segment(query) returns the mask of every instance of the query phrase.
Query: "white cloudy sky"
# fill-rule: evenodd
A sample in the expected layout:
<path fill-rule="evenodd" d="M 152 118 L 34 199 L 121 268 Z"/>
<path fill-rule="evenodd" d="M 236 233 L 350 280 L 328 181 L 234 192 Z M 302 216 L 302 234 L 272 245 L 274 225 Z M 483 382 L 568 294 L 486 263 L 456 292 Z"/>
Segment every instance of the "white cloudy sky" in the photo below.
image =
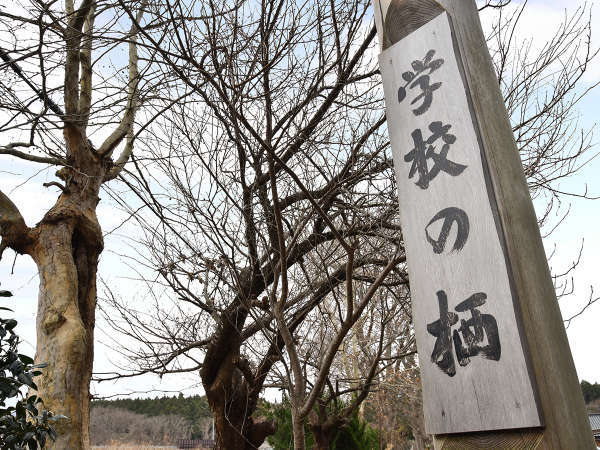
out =
<path fill-rule="evenodd" d="M 562 313 L 567 318 L 587 302 L 592 285 L 600 295 L 600 286 L 598 272 L 600 265 L 600 235 L 597 230 L 600 219 L 600 201 L 589 201 L 573 198 L 568 200 L 571 204 L 571 215 L 545 243 L 548 253 L 556 246 L 557 250 L 551 265 L 558 270 L 568 266 L 577 255 L 581 242 L 585 240 L 583 257 L 575 275 L 575 294 L 561 302 Z M 36 173 L 30 165 L 3 156 L 0 168 L 0 186 L 21 209 L 29 225 L 35 224 L 43 214 L 43 206 L 53 203 L 57 193 L 42 188 L 40 184 L 53 178 L 53 169 Z M 24 352 L 33 354 L 35 345 L 35 315 L 37 300 L 37 277 L 34 263 L 27 257 L 18 257 L 12 274 L 13 255 L 8 252 L 0 264 L 0 279 L 3 288 L 11 289 L 15 295 L 12 305 L 19 323 L 19 331 L 25 339 Z M 600 321 L 600 303 L 591 307 L 585 314 L 573 321 L 567 330 L 579 378 L 600 383 L 600 360 L 598 356 L 598 325 Z M 581 2 L 570 0 L 548 1 L 532 0 L 524 16 L 521 29 L 524 37 L 532 37 L 540 42 L 550 37 L 567 10 L 572 12 Z M 166 377 L 162 380 L 152 376 L 124 380 L 117 383 L 107 382 L 94 386 L 93 391 L 101 395 L 108 395 L 157 390 L 197 392 L 201 389 L 198 376 L 192 375 Z M 100 274 L 106 279 L 117 284 L 121 293 L 135 298 L 136 292 L 128 289 L 127 275 L 132 273 L 118 257 L 127 241 L 122 235 L 129 231 L 121 229 L 107 238 L 105 251 L 100 264 Z M 560 187 L 566 190 L 583 192 L 587 185 L 588 192 L 600 195 L 600 158 L 596 158 L 579 174 Z M 107 333 L 101 319 L 97 325 L 97 345 L 95 359 L 95 371 L 114 371 L 112 361 L 120 358 L 106 345 L 115 334 Z M 580 106 L 581 124 L 592 127 L 600 110 L 600 88 L 589 94 Z M 98 216 L 106 233 L 120 223 L 122 218 L 110 205 L 108 201 L 101 201 Z M 594 42 L 600 46 L 600 11 L 593 10 Z M 600 80 L 600 64 L 595 64 L 584 82 L 591 84 Z M 488 24 L 484 16 L 484 28 Z"/>
<path fill-rule="evenodd" d="M 565 201 L 571 204 L 571 213 L 563 224 L 544 243 L 548 254 L 557 249 L 550 266 L 558 272 L 578 257 L 580 245 L 584 242 L 584 248 L 580 264 L 574 275 L 575 291 L 573 295 L 560 301 L 564 318 L 571 316 L 587 303 L 591 287 L 595 288 L 595 297 L 600 296 L 600 234 L 597 227 L 600 222 L 600 200 L 591 201 L 571 197 Z M 595 304 L 581 316 L 573 321 L 567 330 L 573 356 L 579 377 L 594 382 L 600 382 L 600 361 L 598 357 L 598 325 L 600 317 L 600 304 Z M 520 29 L 523 37 L 532 37 L 539 42 L 549 40 L 567 11 L 572 13 L 585 2 L 574 0 L 530 0 L 523 16 Z M 587 187 L 587 192 L 596 196 L 600 196 L 600 158 L 596 158 L 576 176 L 561 185 L 561 190 L 583 193 Z M 600 106 L 600 89 L 596 88 L 590 92 L 580 105 L 580 123 L 588 129 L 596 124 Z M 592 41 L 597 48 L 600 44 L 600 8 L 592 6 Z M 600 65 L 597 62 L 591 66 L 584 83 L 588 86 L 600 81 Z M 600 142 L 600 133 L 596 132 L 595 142 Z M 483 22 L 486 27 L 485 16 Z"/>

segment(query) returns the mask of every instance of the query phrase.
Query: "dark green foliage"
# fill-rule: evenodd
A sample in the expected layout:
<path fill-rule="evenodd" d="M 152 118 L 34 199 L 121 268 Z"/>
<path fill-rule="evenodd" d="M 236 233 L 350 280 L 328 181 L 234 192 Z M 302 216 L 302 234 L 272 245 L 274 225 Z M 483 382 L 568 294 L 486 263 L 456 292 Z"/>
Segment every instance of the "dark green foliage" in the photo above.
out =
<path fill-rule="evenodd" d="M 52 417 L 52 414 L 44 410 L 42 400 L 36 396 L 24 394 L 25 390 L 29 388 L 34 390 L 38 388 L 32 379 L 36 376 L 40 375 L 43 364 L 34 365 L 31 358 L 18 352 L 19 337 L 14 331 L 17 324 L 17 320 L 0 318 L 0 448 L 4 450 L 35 449 L 44 447 L 48 439 L 55 440 L 56 434 L 50 422 L 63 416 Z M 8 297 L 8 291 L 0 291 L 2 297 Z M 0 307 L 0 311 L 11 311 L 7 308 Z M 7 400 L 9 404 L 14 402 L 14 406 L 7 406 Z"/>
<path fill-rule="evenodd" d="M 180 392 L 179 396 L 173 397 L 137 398 L 130 398 L 110 400 L 94 400 L 91 407 L 111 407 L 124 409 L 139 414 L 150 416 L 175 415 L 183 417 L 192 425 L 192 439 L 200 435 L 199 422 L 203 419 L 212 417 L 206 398 L 198 395 L 185 397 Z"/>
<path fill-rule="evenodd" d="M 581 383 L 581 387 L 585 402 L 587 404 L 591 402 L 600 398 L 600 384 L 596 383 L 592 384 L 584 380 Z"/>
<path fill-rule="evenodd" d="M 377 431 L 373 428 L 365 421 L 361 421 L 356 410 L 349 425 L 339 430 L 333 440 L 331 449 L 338 449 L 375 450 L 379 448 L 379 439 Z"/>
<path fill-rule="evenodd" d="M 355 411 L 349 424 L 345 427 L 339 429 L 332 440 L 330 450 L 375 450 L 379 449 L 379 437 L 376 429 L 372 428 L 367 421 L 361 421 L 358 415 L 358 411 Z M 270 445 L 276 450 L 285 450 L 293 448 L 293 433 L 291 411 L 286 399 L 280 404 L 270 405 L 265 408 L 267 417 L 277 419 L 277 432 L 273 435 L 267 438 Z M 311 448 L 314 443 L 314 437 L 308 426 L 305 426 L 305 436 L 306 448 Z"/>
<path fill-rule="evenodd" d="M 288 401 L 284 400 L 281 404 L 264 404 L 265 410 L 264 412 L 267 418 L 276 420 L 277 426 L 277 430 L 275 434 L 268 437 L 267 438 L 268 443 L 272 446 L 274 450 L 285 450 L 293 448 L 293 429 L 291 411 Z M 305 438 L 306 448 L 312 448 L 314 442 L 314 438 L 309 428 L 305 424 Z"/>

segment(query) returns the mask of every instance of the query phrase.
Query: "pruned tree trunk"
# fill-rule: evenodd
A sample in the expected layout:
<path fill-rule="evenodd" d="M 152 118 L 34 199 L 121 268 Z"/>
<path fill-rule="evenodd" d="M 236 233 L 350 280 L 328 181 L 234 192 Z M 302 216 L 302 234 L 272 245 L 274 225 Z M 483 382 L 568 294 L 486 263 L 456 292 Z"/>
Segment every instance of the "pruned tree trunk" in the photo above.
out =
<path fill-rule="evenodd" d="M 102 163 L 98 163 L 91 151 L 87 149 L 78 153 L 88 155 L 79 165 L 83 170 L 62 169 L 59 174 L 65 181 L 67 187 L 56 203 L 34 229 L 36 240 L 29 253 L 37 264 L 40 282 L 37 321 L 37 344 L 36 362 L 49 364 L 38 380 L 38 394 L 44 400 L 45 408 L 68 418 L 56 422 L 58 437 L 52 448 L 61 449 L 81 449 L 89 447 L 89 387 L 93 364 L 95 309 L 97 296 L 96 279 L 99 255 L 103 248 L 103 238 L 95 211 L 99 200 L 98 194 L 105 171 Z M 86 145 L 79 139 L 70 145 Z"/>
<path fill-rule="evenodd" d="M 49 448 L 75 450 L 89 448 L 89 387 L 93 363 L 95 309 L 97 296 L 96 279 L 99 256 L 103 248 L 103 238 L 96 214 L 96 209 L 99 199 L 98 194 L 112 163 L 98 155 L 81 132 L 74 127 L 65 127 L 64 133 L 71 158 L 68 165 L 59 170 L 56 174 L 65 184 L 53 183 L 63 191 L 56 202 L 34 228 L 27 227 L 18 209 L 5 195 L 0 192 L 0 234 L 2 238 L 0 249 L 10 248 L 18 253 L 30 255 L 36 263 L 40 282 L 37 318 L 37 342 L 36 363 L 47 363 L 46 367 L 36 382 L 38 389 L 36 393 L 44 402 L 45 409 L 67 417 L 56 422 L 57 440 Z"/>
<path fill-rule="evenodd" d="M 89 440 L 88 420 L 90 396 L 89 387 L 93 361 L 94 308 L 96 301 L 96 273 L 98 250 L 87 248 L 70 222 L 61 222 L 57 224 L 44 225 L 41 242 L 36 248 L 33 256 L 38 266 L 40 282 L 37 323 L 38 349 L 35 361 L 49 364 L 38 381 L 40 396 L 44 399 L 45 407 L 53 412 L 65 415 L 68 419 L 57 422 L 58 439 L 53 447 L 63 449 L 73 449 L 86 448 Z"/>
<path fill-rule="evenodd" d="M 257 409 L 258 395 L 261 389 L 246 359 L 240 356 L 240 344 L 239 333 L 234 325 L 238 321 L 244 322 L 246 314 L 243 309 L 230 316 L 224 315 L 223 320 L 225 325 L 220 330 L 220 335 L 210 346 L 200 373 L 209 406 L 213 415 L 217 450 L 253 450 L 258 448 L 268 436 L 274 433 L 276 429 L 275 423 L 262 417 L 253 417 Z"/>
<path fill-rule="evenodd" d="M 275 429 L 275 423 L 262 418 L 253 417 L 257 407 L 253 407 L 246 384 L 241 378 L 241 374 L 234 375 L 233 380 L 222 377 L 224 370 L 207 390 L 205 385 L 207 399 L 214 418 L 216 449 L 221 450 L 255 450 L 265 441 L 266 437 L 274 433 Z M 233 371 L 240 372 L 235 367 Z"/>
<path fill-rule="evenodd" d="M 244 406 L 247 400 L 247 390 L 240 378 L 234 381 L 229 377 L 226 376 L 225 372 L 234 371 L 232 358 L 230 358 L 229 368 L 220 366 L 218 375 L 211 385 L 205 387 L 208 402 L 214 417 L 214 421 L 216 444 L 216 449 L 224 449 L 241 450 L 246 449 L 246 440 L 244 434 L 244 425 L 245 419 L 252 419 L 246 417 L 247 410 Z"/>

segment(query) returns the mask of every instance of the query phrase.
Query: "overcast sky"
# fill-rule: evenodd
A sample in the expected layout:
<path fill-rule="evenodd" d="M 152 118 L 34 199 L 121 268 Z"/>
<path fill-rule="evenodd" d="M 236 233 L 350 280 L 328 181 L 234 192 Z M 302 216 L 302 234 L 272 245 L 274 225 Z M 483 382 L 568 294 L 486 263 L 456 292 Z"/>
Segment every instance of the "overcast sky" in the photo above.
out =
<path fill-rule="evenodd" d="M 561 308 L 564 318 L 570 317 L 585 305 L 590 295 L 590 290 L 594 287 L 594 297 L 600 296 L 600 200 L 593 201 L 571 197 L 565 199 L 564 209 L 571 205 L 571 212 L 564 223 L 548 238 L 544 242 L 547 254 L 557 249 L 550 262 L 553 272 L 559 272 L 577 258 L 580 247 L 584 241 L 582 259 L 574 275 L 575 290 L 574 295 L 561 300 Z M 567 331 L 575 363 L 580 379 L 596 382 L 600 382 L 600 361 L 597 344 L 599 340 L 600 302 L 589 308 L 583 315 L 572 321 Z M 523 16 L 520 31 L 524 37 L 533 37 L 538 43 L 550 39 L 566 12 L 571 13 L 586 2 L 571 0 L 530 0 Z M 600 157 L 592 161 L 576 176 L 561 184 L 560 188 L 565 191 L 582 193 L 586 191 L 593 196 L 600 196 Z M 596 124 L 600 111 L 600 89 L 596 88 L 590 92 L 580 105 L 580 124 L 589 129 Z M 592 6 L 592 41 L 596 49 L 600 44 L 600 8 Z M 585 86 L 589 86 L 600 81 L 600 64 L 597 62 L 591 66 L 585 80 Z M 600 142 L 600 130 L 596 130 L 594 142 Z M 600 151 L 597 146 L 593 153 Z"/>
<path fill-rule="evenodd" d="M 583 257 L 574 276 L 575 294 L 561 301 L 562 316 L 569 317 L 586 303 L 592 286 L 596 286 L 596 295 L 600 295 L 598 271 L 600 267 L 600 236 L 598 232 L 600 221 L 600 202 L 571 198 L 565 201 L 571 204 L 571 213 L 567 219 L 545 243 L 548 254 L 557 248 L 550 265 L 558 271 L 566 267 L 577 257 L 581 243 L 585 240 Z M 0 187 L 18 204 L 29 226 L 40 220 L 46 207 L 55 201 L 57 194 L 52 190 L 42 188 L 41 184 L 54 178 L 52 169 L 36 172 L 39 168 L 3 156 L 0 168 Z M 3 288 L 12 290 L 15 296 L 10 302 L 19 321 L 19 331 L 25 341 L 21 351 L 33 355 L 35 344 L 35 320 L 38 282 L 35 266 L 29 257 L 17 257 L 12 276 L 13 253 L 7 251 L 0 265 L 0 280 Z M 600 359 L 598 353 L 600 304 L 594 305 L 581 316 L 573 321 L 567 331 L 579 377 L 592 382 L 600 382 Z M 133 274 L 118 255 L 126 251 L 127 235 L 136 231 L 126 227 L 116 231 L 106 238 L 106 247 L 102 257 L 99 271 L 102 277 L 117 287 L 118 291 L 143 305 L 143 298 L 126 278 Z M 125 380 L 118 383 L 106 382 L 92 389 L 100 395 L 124 394 L 130 392 L 146 392 L 154 389 L 198 394 L 202 389 L 196 374 L 185 375 L 168 376 L 161 380 L 153 376 Z M 521 27 L 523 34 L 531 33 L 539 41 L 550 37 L 567 9 L 572 12 L 578 3 L 572 0 L 549 1 L 535 0 L 530 2 Z M 589 163 L 583 171 L 560 187 L 564 190 L 582 192 L 587 188 L 588 193 L 600 195 L 600 157 Z M 120 359 L 109 347 L 115 332 L 106 331 L 103 320 L 97 322 L 95 371 L 114 371 L 111 361 Z M 600 90 L 596 89 L 589 94 L 580 106 L 581 124 L 587 127 L 593 126 L 600 110 Z M 123 216 L 113 208 L 109 201 L 100 202 L 98 213 L 104 232 L 108 232 L 120 224 Z M 600 45 L 600 13 L 593 10 L 594 42 Z M 600 80 L 600 64 L 596 63 L 584 82 L 590 84 Z"/>

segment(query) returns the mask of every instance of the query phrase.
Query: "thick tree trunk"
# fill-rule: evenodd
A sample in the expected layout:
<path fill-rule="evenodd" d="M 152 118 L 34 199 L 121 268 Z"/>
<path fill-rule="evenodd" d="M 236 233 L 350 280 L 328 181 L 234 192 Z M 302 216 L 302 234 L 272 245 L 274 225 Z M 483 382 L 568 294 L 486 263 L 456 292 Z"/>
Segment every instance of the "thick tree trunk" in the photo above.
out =
<path fill-rule="evenodd" d="M 104 182 L 115 179 L 129 158 L 133 149 L 135 113 L 139 107 L 137 37 L 137 25 L 133 24 L 127 36 L 129 43 L 129 78 L 125 111 L 119 124 L 96 151 L 86 133 L 92 105 L 92 67 L 91 54 L 95 35 L 93 27 L 96 7 L 96 1 L 81 1 L 76 10 L 72 3 L 64 29 L 64 111 L 47 96 L 44 89 L 37 89 L 22 71 L 16 62 L 4 55 L 14 73 L 29 85 L 37 95 L 63 123 L 64 152 L 48 152 L 49 157 L 15 154 L 23 159 L 62 167 L 55 174 L 64 183 L 52 182 L 43 186 L 58 186 L 63 192 L 38 225 L 29 229 L 15 204 L 0 191 L 0 260 L 6 248 L 31 256 L 37 264 L 40 283 L 38 305 L 36 362 L 48 364 L 36 381 L 39 395 L 46 409 L 68 417 L 56 423 L 57 441 L 49 444 L 50 448 L 76 450 L 89 449 L 89 388 L 93 364 L 94 329 L 97 292 L 96 279 L 99 256 L 103 248 L 103 238 L 96 214 L 100 188 Z M 125 140 L 126 144 L 116 162 L 112 160 L 112 153 Z M 146 2 L 142 2 L 136 17 L 137 24 L 142 18 Z M 33 143 L 35 125 L 31 137 Z"/>
<path fill-rule="evenodd" d="M 230 351 L 222 360 L 215 377 L 210 381 L 204 378 L 208 375 L 205 370 L 200 372 L 203 376 L 203 383 L 210 408 L 214 418 L 216 445 L 217 450 L 256 450 L 264 441 L 266 437 L 274 433 L 276 428 L 274 422 L 261 418 L 253 417 L 256 410 L 257 399 L 250 394 L 247 383 L 238 367 L 239 351 L 234 350 L 235 344 L 230 347 Z"/>
<path fill-rule="evenodd" d="M 89 449 L 89 385 L 92 372 L 96 297 L 96 273 L 102 238 L 97 221 L 89 223 L 96 226 L 96 233 L 91 234 L 80 230 L 81 221 L 72 217 L 55 222 L 42 222 L 39 227 L 38 241 L 32 255 L 38 267 L 40 281 L 37 322 L 37 347 L 36 362 L 46 362 L 48 366 L 38 380 L 39 394 L 48 410 L 64 415 L 68 418 L 56 423 L 58 438 L 52 447 L 56 449 Z"/>
<path fill-rule="evenodd" d="M 103 248 L 103 238 L 95 211 L 99 200 L 98 194 L 105 172 L 105 165 L 86 152 L 89 159 L 78 164 L 80 170 L 62 169 L 56 174 L 65 181 L 65 190 L 39 224 L 32 231 L 37 239 L 28 252 L 37 264 L 40 281 L 37 318 L 37 343 L 36 362 L 48 364 L 36 382 L 39 389 L 37 393 L 44 401 L 45 408 L 56 414 L 62 414 L 68 418 L 55 422 L 58 438 L 49 448 L 60 450 L 77 450 L 89 448 L 89 416 L 90 396 L 89 389 L 93 366 L 95 310 L 97 296 L 96 279 L 99 256 Z"/>
<path fill-rule="evenodd" d="M 89 449 L 89 387 L 93 364 L 94 318 L 96 299 L 96 274 L 99 251 L 89 248 L 70 220 L 42 226 L 34 255 L 38 268 L 40 281 L 37 322 L 37 348 L 36 361 L 49 364 L 37 381 L 40 397 L 44 400 L 45 408 L 69 418 L 56 423 L 58 436 L 53 448 L 60 449 Z"/>
<path fill-rule="evenodd" d="M 216 450 L 256 450 L 265 441 L 266 437 L 274 433 L 276 424 L 265 419 L 252 417 L 256 408 L 248 408 L 248 398 L 244 389 L 238 389 L 225 396 L 224 391 L 219 395 L 217 391 L 213 391 L 210 395 L 207 391 L 207 399 L 213 415 L 215 428 Z"/>

